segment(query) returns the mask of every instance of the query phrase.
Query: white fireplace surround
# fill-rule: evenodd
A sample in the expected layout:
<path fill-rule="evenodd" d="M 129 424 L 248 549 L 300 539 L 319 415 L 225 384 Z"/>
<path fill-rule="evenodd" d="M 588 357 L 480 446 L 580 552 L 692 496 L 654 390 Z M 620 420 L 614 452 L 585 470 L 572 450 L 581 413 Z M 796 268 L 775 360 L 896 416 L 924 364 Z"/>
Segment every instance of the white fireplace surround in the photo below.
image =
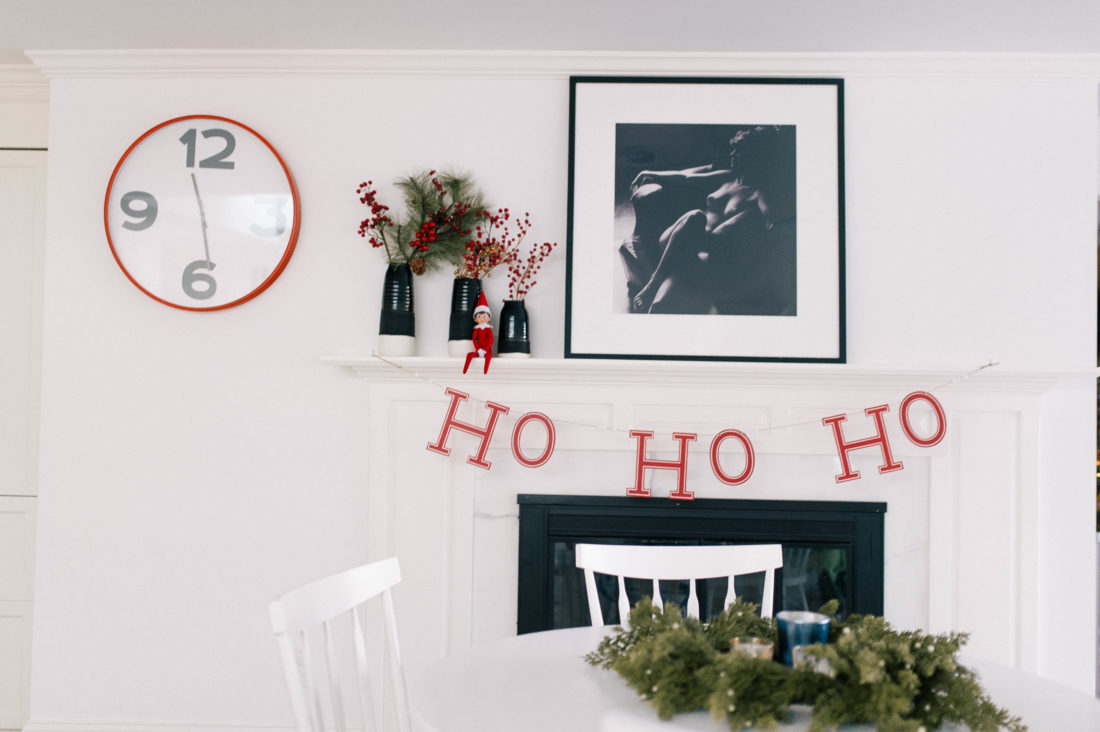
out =
<path fill-rule="evenodd" d="M 956 370 L 902 370 L 823 365 L 537 359 L 493 362 L 488 376 L 464 377 L 453 358 L 384 359 L 370 356 L 325 359 L 362 379 L 370 394 L 369 449 L 372 553 L 400 555 L 408 581 L 399 608 L 423 632 L 409 640 L 410 664 L 516 632 L 517 492 L 623 496 L 633 482 L 636 444 L 629 429 L 654 429 L 650 457 L 673 458 L 673 430 L 699 433 L 689 456 L 688 487 L 699 498 L 886 501 L 885 616 L 898 627 L 970 632 L 969 654 L 1037 672 L 1049 666 L 1054 641 L 1042 626 L 1043 559 L 1040 544 L 1042 433 L 1046 400 L 1063 384 L 1095 377 L 1092 373 L 1013 371 L 976 364 Z M 862 478 L 838 485 L 839 463 L 831 431 L 820 418 L 846 412 L 845 437 L 850 441 L 874 435 L 874 425 L 862 410 L 884 403 L 891 448 L 905 469 L 880 476 L 881 454 L 876 447 L 851 453 Z M 480 439 L 454 429 L 448 441 L 449 458 L 425 450 L 439 435 L 450 401 L 445 386 L 471 395 L 456 417 L 481 426 L 487 421 L 486 398 L 511 409 L 499 419 L 488 454 L 489 471 L 467 464 Z M 738 487 L 723 486 L 710 471 L 707 453 L 710 437 L 728 426 L 749 433 L 758 459 L 752 479 Z M 898 402 L 913 391 L 930 391 L 944 407 L 948 421 L 945 440 L 931 448 L 920 448 L 905 438 L 898 421 Z M 512 458 L 510 438 L 514 421 L 526 412 L 543 412 L 554 422 L 558 438 L 551 461 L 535 470 L 522 467 Z M 647 484 L 655 496 L 669 495 L 672 471 L 648 471 Z M 525 453 L 536 454 L 546 445 L 541 428 L 523 431 Z M 911 420 L 919 433 L 930 423 L 914 409 Z M 429 600 L 439 587 L 445 588 L 442 602 Z"/>

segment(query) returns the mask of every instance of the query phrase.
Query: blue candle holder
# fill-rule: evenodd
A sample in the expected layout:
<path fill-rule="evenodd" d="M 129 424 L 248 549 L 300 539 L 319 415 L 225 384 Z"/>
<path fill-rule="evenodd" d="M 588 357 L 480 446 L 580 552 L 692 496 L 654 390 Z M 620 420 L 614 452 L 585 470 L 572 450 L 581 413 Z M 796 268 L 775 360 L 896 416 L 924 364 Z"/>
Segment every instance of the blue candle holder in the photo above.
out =
<path fill-rule="evenodd" d="M 827 642 L 830 622 L 830 617 L 819 613 L 802 611 L 782 611 L 776 614 L 779 659 L 783 665 L 791 667 L 793 663 L 792 652 L 795 647 Z"/>

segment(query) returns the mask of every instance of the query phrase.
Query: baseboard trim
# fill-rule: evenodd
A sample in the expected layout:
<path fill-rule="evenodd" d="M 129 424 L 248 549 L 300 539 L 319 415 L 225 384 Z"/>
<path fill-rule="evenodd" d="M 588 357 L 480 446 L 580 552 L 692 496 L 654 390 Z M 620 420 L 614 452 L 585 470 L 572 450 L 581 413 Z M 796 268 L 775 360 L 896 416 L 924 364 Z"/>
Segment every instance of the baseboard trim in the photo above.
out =
<path fill-rule="evenodd" d="M 217 722 L 144 721 L 113 721 L 99 720 L 89 721 L 63 720 L 29 720 L 23 728 L 22 732 L 294 732 L 294 726 L 278 726 Z"/>

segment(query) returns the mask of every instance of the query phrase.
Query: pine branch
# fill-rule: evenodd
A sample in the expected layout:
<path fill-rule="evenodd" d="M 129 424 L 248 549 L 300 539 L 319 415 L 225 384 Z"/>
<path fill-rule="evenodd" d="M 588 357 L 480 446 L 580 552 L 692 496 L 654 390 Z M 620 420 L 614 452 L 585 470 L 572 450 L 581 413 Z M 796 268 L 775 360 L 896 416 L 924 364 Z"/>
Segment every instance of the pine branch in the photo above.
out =
<path fill-rule="evenodd" d="M 369 237 L 373 246 L 386 248 L 388 262 L 409 262 L 417 275 L 439 267 L 444 263 L 457 261 L 463 254 L 474 214 L 484 206 L 484 199 L 468 175 L 455 173 L 436 174 L 436 170 L 424 170 L 394 181 L 405 206 L 405 217 L 395 220 L 387 215 L 388 208 L 377 203 L 377 194 L 369 181 L 360 186 L 361 201 L 371 207 L 372 216 L 360 223 L 359 235 Z"/>

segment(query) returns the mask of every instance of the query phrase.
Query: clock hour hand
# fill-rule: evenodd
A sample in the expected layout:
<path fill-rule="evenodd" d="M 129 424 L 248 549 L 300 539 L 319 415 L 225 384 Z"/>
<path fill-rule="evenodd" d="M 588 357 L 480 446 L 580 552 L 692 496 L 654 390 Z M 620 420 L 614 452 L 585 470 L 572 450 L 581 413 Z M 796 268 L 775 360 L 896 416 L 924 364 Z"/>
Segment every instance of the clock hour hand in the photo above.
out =
<path fill-rule="evenodd" d="M 190 174 L 199 210 L 202 229 L 205 260 L 210 263 L 210 257 L 207 233 L 207 224 L 201 196 L 197 185 L 197 181 L 194 171 Z"/>

